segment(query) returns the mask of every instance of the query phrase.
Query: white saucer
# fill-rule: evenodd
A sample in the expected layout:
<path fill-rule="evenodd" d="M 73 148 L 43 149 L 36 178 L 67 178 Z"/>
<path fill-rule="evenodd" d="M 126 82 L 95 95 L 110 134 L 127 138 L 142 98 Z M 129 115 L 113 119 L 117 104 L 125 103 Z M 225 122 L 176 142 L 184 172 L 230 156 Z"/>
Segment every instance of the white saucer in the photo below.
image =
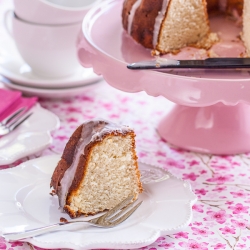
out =
<path fill-rule="evenodd" d="M 8 79 L 0 77 L 1 82 L 8 88 L 10 89 L 17 90 L 21 91 L 24 95 L 29 96 L 34 96 L 48 98 L 65 98 L 79 95 L 84 92 L 93 88 L 101 82 L 99 81 L 93 83 L 87 84 L 80 86 L 68 88 L 33 88 L 28 86 L 24 86 L 10 82 Z"/>
<path fill-rule="evenodd" d="M 37 103 L 31 110 L 33 114 L 23 123 L 16 129 L 4 137 L 0 138 L 0 165 L 10 164 L 24 157 L 35 154 L 40 152 L 46 148 L 51 144 L 52 140 L 50 133 L 56 129 L 60 126 L 59 118 L 51 112 L 43 108 Z"/>
<path fill-rule="evenodd" d="M 95 74 L 92 68 L 84 68 L 80 66 L 75 72 L 75 73 L 67 77 L 61 78 L 44 78 L 40 77 L 33 73 L 31 68 L 26 64 L 22 61 L 13 59 L 9 60 L 0 60 L 0 74 L 5 77 L 12 81 L 12 82 L 20 85 L 32 87 L 53 88 L 76 87 L 82 86 L 88 84 L 95 82 L 101 79 L 101 77 Z"/>
<path fill-rule="evenodd" d="M 192 219 L 192 205 L 196 202 L 197 198 L 192 191 L 189 183 L 175 177 L 165 170 L 145 164 L 139 163 L 144 191 L 138 198 L 143 201 L 142 205 L 126 221 L 114 228 L 107 229 L 91 227 L 85 227 L 82 225 L 65 226 L 59 231 L 54 232 L 22 240 L 42 248 L 51 249 L 55 248 L 86 249 L 133 249 L 149 245 L 157 240 L 160 236 L 177 232 L 182 230 L 189 225 Z M 35 159 L 21 164 L 17 167 L 0 171 L 0 234 L 15 231 L 28 230 L 32 228 L 39 227 L 59 222 L 61 216 L 69 220 L 69 216 L 58 209 L 58 196 L 50 196 L 50 182 L 53 171 L 60 159 L 60 155 L 53 155 Z M 87 219 L 91 219 L 90 215 Z"/>

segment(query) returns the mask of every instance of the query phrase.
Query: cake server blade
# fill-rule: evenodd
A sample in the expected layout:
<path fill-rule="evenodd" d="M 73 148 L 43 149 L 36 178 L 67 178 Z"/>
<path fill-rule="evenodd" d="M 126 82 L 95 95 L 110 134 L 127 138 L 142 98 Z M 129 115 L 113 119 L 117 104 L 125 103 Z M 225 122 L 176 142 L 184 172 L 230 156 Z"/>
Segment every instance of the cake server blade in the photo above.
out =
<path fill-rule="evenodd" d="M 136 70 L 141 69 L 163 69 L 170 68 L 168 69 L 177 68 L 198 68 L 211 69 L 244 68 L 250 68 L 250 58 L 208 58 L 204 60 L 178 60 L 162 58 L 157 58 L 159 59 L 148 61 L 142 61 L 129 64 L 127 66 L 128 69 L 132 69 Z"/>

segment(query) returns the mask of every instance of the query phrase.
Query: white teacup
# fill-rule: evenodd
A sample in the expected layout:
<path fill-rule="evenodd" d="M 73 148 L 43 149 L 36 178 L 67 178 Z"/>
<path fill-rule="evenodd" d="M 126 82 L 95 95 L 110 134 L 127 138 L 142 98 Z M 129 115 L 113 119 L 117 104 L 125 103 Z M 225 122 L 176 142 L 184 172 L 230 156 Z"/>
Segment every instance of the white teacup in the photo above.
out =
<path fill-rule="evenodd" d="M 67 24 L 79 22 L 83 20 L 84 16 L 90 7 L 97 3 L 97 2 L 101 0 L 81 0 L 83 5 L 79 8 L 60 8 L 55 4 L 51 3 L 47 4 L 46 1 L 34 0 L 14 0 L 14 9 L 17 16 L 22 19 L 29 22 L 40 24 L 50 24 L 54 25 L 59 24 Z M 72 0 L 73 2 L 76 0 Z"/>
<path fill-rule="evenodd" d="M 45 78 L 58 78 L 67 76 L 74 73 L 75 70 L 79 68 L 79 63 L 77 57 L 77 40 L 79 37 L 81 29 L 81 22 L 68 25 L 39 25 L 23 21 L 16 16 L 13 11 L 8 13 L 11 14 L 11 25 L 6 25 L 14 40 L 17 48 L 22 58 L 31 68 L 34 73 Z"/>
<path fill-rule="evenodd" d="M 89 9 L 95 5 L 102 0 L 39 0 L 43 2 L 45 2 L 44 3 L 54 7 L 66 10 L 73 10 L 77 11 L 81 10 L 85 10 Z"/>

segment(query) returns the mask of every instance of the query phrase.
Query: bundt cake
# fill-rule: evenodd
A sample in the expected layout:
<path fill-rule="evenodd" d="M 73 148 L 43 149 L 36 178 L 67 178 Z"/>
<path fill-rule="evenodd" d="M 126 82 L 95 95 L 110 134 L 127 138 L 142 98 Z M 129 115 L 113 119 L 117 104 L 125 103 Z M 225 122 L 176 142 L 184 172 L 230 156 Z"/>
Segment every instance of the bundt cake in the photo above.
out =
<path fill-rule="evenodd" d="M 102 120 L 92 120 L 84 123 L 76 129 L 67 143 L 61 158 L 52 176 L 50 185 L 54 188 L 53 192 L 58 195 L 59 201 L 59 206 L 73 218 L 83 215 L 93 215 L 99 212 L 111 209 L 130 195 L 134 195 L 135 200 L 143 190 L 140 180 L 140 173 L 138 167 L 135 149 L 135 134 L 132 129 L 125 126 L 118 125 Z"/>
<path fill-rule="evenodd" d="M 243 16 L 243 27 L 242 38 L 245 44 L 246 49 L 249 56 L 250 44 L 249 30 L 250 22 L 250 1 L 245 0 L 125 0 L 123 4 L 122 19 L 123 27 L 133 39 L 147 48 L 153 49 L 153 54 L 165 54 L 171 52 L 176 53 L 182 48 L 188 46 L 193 46 L 199 48 L 209 49 L 215 42 L 219 41 L 217 34 L 210 32 L 208 13 L 218 11 L 232 14 L 236 12 L 239 16 Z"/>

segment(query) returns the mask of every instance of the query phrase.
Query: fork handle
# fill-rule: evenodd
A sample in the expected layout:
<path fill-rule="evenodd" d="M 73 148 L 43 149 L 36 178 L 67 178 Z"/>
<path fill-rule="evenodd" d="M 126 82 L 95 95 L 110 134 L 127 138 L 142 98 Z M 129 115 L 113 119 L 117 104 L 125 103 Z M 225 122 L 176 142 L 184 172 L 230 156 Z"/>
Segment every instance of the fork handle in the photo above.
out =
<path fill-rule="evenodd" d="M 38 228 L 25 231 L 21 232 L 13 233 L 7 233 L 2 235 L 5 239 L 5 240 L 9 242 L 16 241 L 31 237 L 47 233 L 58 229 L 62 226 L 69 223 L 65 222 L 61 222 L 59 223 L 53 224 L 51 225 Z"/>

